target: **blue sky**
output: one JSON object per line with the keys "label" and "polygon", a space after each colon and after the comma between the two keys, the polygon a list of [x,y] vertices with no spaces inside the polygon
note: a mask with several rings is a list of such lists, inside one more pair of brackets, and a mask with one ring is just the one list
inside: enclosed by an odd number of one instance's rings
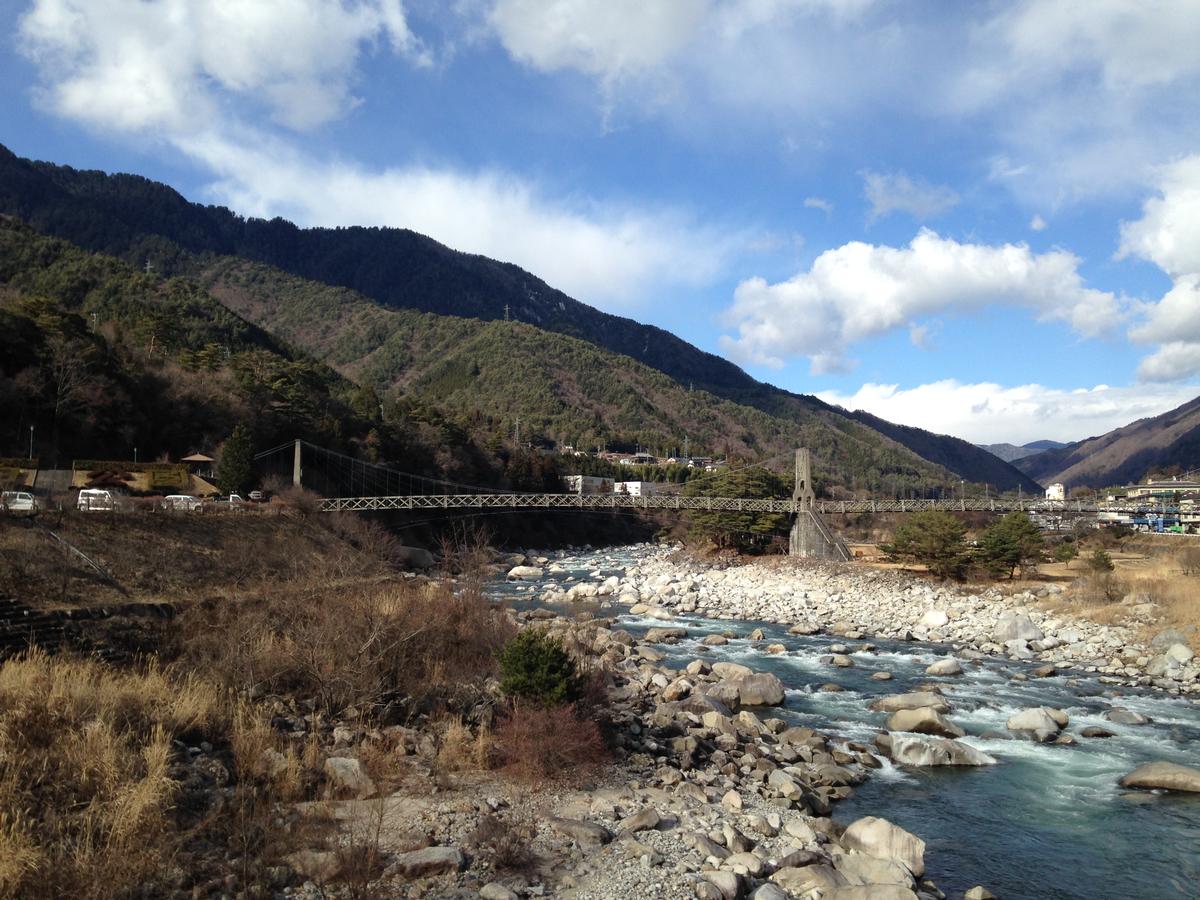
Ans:
{"label": "blue sky", "polygon": [[1200,107],[1200,5],[1190,0],[1025,0],[1013,3],[903,2],[899,0],[462,0],[451,4],[422,0],[19,0],[2,6],[3,143],[22,155],[84,167],[136,172],[170,183],[191,199],[224,204],[247,215],[282,215],[305,225],[379,224],[412,227],[460,249],[516,262],[585,302],[669,329],[774,383],[899,421],[982,441],[1073,440],[1164,411],[1200,394]]}

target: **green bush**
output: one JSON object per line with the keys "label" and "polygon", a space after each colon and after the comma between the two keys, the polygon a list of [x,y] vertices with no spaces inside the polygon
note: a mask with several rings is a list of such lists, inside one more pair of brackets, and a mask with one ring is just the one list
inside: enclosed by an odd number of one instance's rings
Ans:
{"label": "green bush", "polygon": [[582,682],[574,662],[559,640],[542,631],[526,629],[508,642],[499,655],[500,681],[501,690],[510,698],[525,700],[548,707],[574,702],[579,699],[582,692]]}
{"label": "green bush", "polygon": [[1110,572],[1114,569],[1114,564],[1110,555],[1105,551],[1101,549],[1097,549],[1091,555],[1088,560],[1088,566],[1094,572],[1099,574],[1103,573]]}
{"label": "green bush", "polygon": [[966,529],[964,524],[949,512],[937,510],[925,510],[914,513],[895,530],[894,538],[891,544],[881,544],[881,549],[891,557],[925,565],[931,574],[940,577],[961,578],[967,566],[968,558],[965,540]]}

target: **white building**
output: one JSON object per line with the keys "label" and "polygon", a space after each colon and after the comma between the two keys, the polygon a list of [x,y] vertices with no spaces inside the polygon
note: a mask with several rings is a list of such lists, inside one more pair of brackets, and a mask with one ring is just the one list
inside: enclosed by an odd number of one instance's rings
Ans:
{"label": "white building", "polygon": [[565,491],[572,493],[593,494],[612,493],[614,489],[614,483],[612,479],[596,476],[576,475],[562,476],[562,481]]}
{"label": "white building", "polygon": [[1052,501],[1065,501],[1065,486],[1061,483],[1055,483],[1048,486],[1045,491],[1045,499]]}
{"label": "white building", "polygon": [[648,496],[659,493],[661,484],[643,481],[624,481],[615,483],[614,493],[621,494],[627,494],[631,496]]}

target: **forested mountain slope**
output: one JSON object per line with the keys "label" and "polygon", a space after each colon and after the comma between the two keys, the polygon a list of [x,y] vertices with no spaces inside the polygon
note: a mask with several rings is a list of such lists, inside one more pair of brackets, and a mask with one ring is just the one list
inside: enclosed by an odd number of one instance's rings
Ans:
{"label": "forested mountain slope", "polygon": [[[24,160],[0,146],[0,211],[18,215],[36,228],[140,265],[147,260],[165,274],[193,274],[208,256],[235,256],[267,264],[309,280],[350,288],[386,306],[482,320],[503,320],[506,306],[514,318],[548,331],[579,338],[652,367],[678,382],[804,426],[816,414],[845,415],[813,397],[787,392],[757,381],[726,360],[703,351],[658,328],[601,312],[571,298],[516,266],[452,250],[427,237],[405,229],[379,228],[302,229],[284,220],[245,219],[224,208],[191,203],[169,187],[135,175],[113,175]],[[958,477],[1008,488],[1030,484],[1016,469],[997,470],[992,455],[958,441],[917,429],[893,429],[892,438],[915,450],[953,462]]]}
{"label": "forested mountain slope", "polygon": [[1061,482],[1069,487],[1080,486],[1099,487],[1131,483],[1142,479],[1146,474],[1172,468],[1184,471],[1200,468],[1200,397],[1159,416],[1139,420],[1106,434],[1045,451],[1018,461],[1016,465],[1043,483]]}

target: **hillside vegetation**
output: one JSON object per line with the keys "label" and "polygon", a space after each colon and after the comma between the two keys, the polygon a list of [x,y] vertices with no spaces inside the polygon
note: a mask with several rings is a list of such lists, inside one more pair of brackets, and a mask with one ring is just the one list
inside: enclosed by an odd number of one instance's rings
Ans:
{"label": "hillside vegetation", "polygon": [[1159,416],[1139,420],[1103,435],[1045,451],[1018,461],[1015,465],[1043,483],[1061,482],[1071,487],[1081,486],[1102,487],[1139,481],[1148,474],[1168,469],[1189,470],[1200,466],[1200,397]]}
{"label": "hillside vegetation", "polygon": [[[797,395],[757,381],[730,362],[702,351],[661,329],[604,313],[577,301],[516,266],[452,250],[427,237],[404,229],[376,228],[302,229],[285,220],[244,219],[227,209],[190,203],[169,187],[134,175],[114,175],[22,160],[0,146],[0,210],[18,215],[38,228],[95,250],[118,255],[139,265],[148,259],[165,274],[196,274],[215,256],[234,256],[271,265],[299,277],[355,290],[386,307],[500,322],[508,309],[513,318],[548,332],[574,337],[659,371],[676,382],[805,428],[818,418],[866,444],[880,445],[872,423],[854,433],[849,414],[806,395]],[[1024,475],[964,441],[911,428],[893,428],[889,436],[924,458],[952,468],[956,477],[1009,489],[1035,487]],[[858,479],[865,488],[872,484],[871,465],[855,464],[842,480]]]}
{"label": "hillside vegetation", "polygon": [[511,433],[519,417],[523,438],[587,448],[603,445],[632,448],[637,444],[669,454],[688,437],[692,452],[746,458],[774,458],[787,470],[795,446],[810,446],[818,458],[818,470],[825,487],[906,493],[957,482],[954,477],[862,425],[818,408],[792,418],[780,417],[697,390],[690,390],[657,370],[582,341],[517,322],[484,321],[386,308],[349,290],[300,279],[270,267],[231,257],[214,261],[201,276],[210,291],[238,313],[289,342],[306,348],[347,376],[385,396],[406,395],[456,411],[465,427],[488,433]]}

